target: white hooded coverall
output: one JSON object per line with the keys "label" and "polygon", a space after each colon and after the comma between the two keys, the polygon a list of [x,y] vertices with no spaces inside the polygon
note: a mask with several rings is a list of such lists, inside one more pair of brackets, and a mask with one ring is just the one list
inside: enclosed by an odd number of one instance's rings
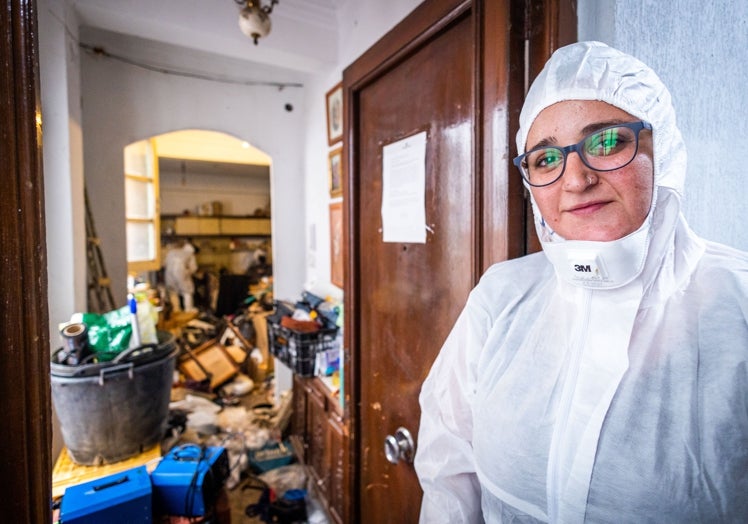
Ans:
{"label": "white hooded coverall", "polygon": [[188,242],[181,247],[170,249],[165,258],[165,284],[168,289],[175,291],[183,295],[187,294],[191,295],[196,291],[192,277],[198,268],[195,256],[195,248]]}
{"label": "white hooded coverall", "polygon": [[[698,238],[685,223],[680,206],[686,168],[686,154],[667,89],[652,70],[640,62],[601,43],[587,42],[564,47],[554,54],[529,91],[520,118],[517,147],[523,153],[529,128],[540,110],[562,100],[602,100],[652,124],[655,190],[649,215],[639,230],[614,242],[566,241],[548,228],[533,201],[536,226],[544,252],[493,265],[477,284],[423,385],[420,397],[422,412],[415,465],[424,493],[420,522],[602,522],[629,523],[748,522],[748,254]],[[582,279],[570,268],[579,257],[607,269],[602,277]]]}

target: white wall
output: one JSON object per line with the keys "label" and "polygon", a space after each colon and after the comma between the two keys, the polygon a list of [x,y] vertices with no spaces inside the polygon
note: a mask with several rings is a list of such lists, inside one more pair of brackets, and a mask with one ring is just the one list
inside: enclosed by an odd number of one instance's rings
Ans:
{"label": "white wall", "polygon": [[[172,75],[152,71],[104,57],[81,53],[85,176],[89,189],[98,232],[103,241],[103,250],[117,300],[124,304],[126,289],[126,265],[124,215],[123,147],[131,142],[170,131],[191,128],[221,131],[248,141],[271,157],[271,194],[273,229],[274,292],[278,298],[295,298],[300,292],[304,279],[304,204],[302,178],[304,133],[302,128],[304,109],[304,88],[286,88],[240,85]],[[93,36],[97,45],[107,46],[107,34],[99,32]],[[289,103],[295,108],[289,112],[284,107]]]}
{"label": "white wall", "polygon": [[330,199],[328,187],[328,152],[341,144],[329,147],[327,143],[325,93],[342,80],[342,71],[420,4],[422,0],[385,0],[377,1],[342,2],[338,20],[338,58],[336,66],[329,71],[316,76],[308,84],[305,146],[306,252],[306,288],[322,296],[328,295],[338,300],[342,299],[342,290],[330,283],[330,249],[329,204],[340,199]]}
{"label": "white wall", "polygon": [[43,153],[45,188],[45,206],[48,260],[50,340],[53,347],[60,346],[58,324],[68,320],[73,313],[86,306],[85,232],[83,188],[80,89],[77,72],[79,58],[77,46],[74,41],[76,33],[67,34],[66,26],[76,25],[66,20],[72,16],[63,5],[52,1],[40,0],[39,32],[49,38],[40,39],[40,56],[43,133]]}
{"label": "white wall", "polygon": [[688,149],[688,164],[683,211],[691,227],[704,238],[721,242],[748,251],[748,229],[741,223],[741,217],[748,215],[748,179],[742,157],[748,146],[746,123],[745,93],[748,82],[748,62],[745,58],[748,47],[748,3],[741,0],[723,0],[711,2],[698,2],[694,0],[673,0],[666,2],[650,0],[578,0],[579,40],[600,40],[635,56],[653,68],[671,91],[679,125]]}
{"label": "white wall", "polygon": [[[75,16],[61,4],[53,0],[38,0],[38,32],[45,37],[39,39],[40,80],[42,113],[46,236],[48,264],[48,308],[51,351],[61,347],[58,324],[69,320],[72,314],[86,309],[86,244],[83,190],[83,175],[80,91],[78,70],[79,59]],[[63,445],[57,417],[53,415],[52,448],[53,456],[57,456]]]}
{"label": "white wall", "polygon": [[[250,175],[191,172],[186,173],[167,171],[162,168],[159,172],[161,214],[181,214],[185,211],[196,214],[196,208],[207,202],[218,201],[222,203],[222,215],[253,215],[256,210],[269,209],[270,197],[270,176],[250,176]],[[258,166],[260,170],[268,168],[262,166]]]}

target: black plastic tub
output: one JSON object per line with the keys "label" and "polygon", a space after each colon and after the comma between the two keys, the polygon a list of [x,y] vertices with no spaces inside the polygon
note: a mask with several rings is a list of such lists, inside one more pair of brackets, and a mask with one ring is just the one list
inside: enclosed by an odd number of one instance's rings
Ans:
{"label": "black plastic tub", "polygon": [[117,462],[137,455],[157,444],[164,436],[168,420],[168,409],[176,357],[179,351],[173,336],[167,332],[158,332],[159,343],[125,351],[109,362],[70,366],[57,363],[53,354],[51,366],[51,384],[53,404],[60,422],[62,437],[71,459],[80,465],[96,465]]}

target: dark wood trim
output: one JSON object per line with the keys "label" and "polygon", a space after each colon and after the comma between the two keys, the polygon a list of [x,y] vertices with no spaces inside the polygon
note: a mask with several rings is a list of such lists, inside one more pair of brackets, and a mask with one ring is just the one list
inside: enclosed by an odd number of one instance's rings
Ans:
{"label": "dark wood trim", "polygon": [[35,0],[5,0],[0,18],[3,36],[0,46],[2,69],[0,96],[0,156],[3,160],[3,196],[0,202],[0,250],[2,257],[0,288],[0,302],[2,306],[0,385],[0,411],[4,416],[0,427],[0,440],[3,444],[0,473],[3,479],[3,503],[0,507],[0,521],[50,523],[51,518],[51,415],[47,297],[47,270],[41,149],[41,123],[36,15]]}
{"label": "dark wood trim", "polygon": [[[516,176],[509,157],[514,149],[515,122],[518,117],[524,95],[522,84],[524,73],[524,36],[522,31],[525,14],[524,5],[519,2],[497,2],[485,1],[480,4],[482,38],[479,42],[480,55],[479,66],[482,112],[479,111],[481,135],[476,142],[481,158],[482,177],[477,177],[486,185],[480,193],[483,197],[480,217],[483,235],[480,243],[482,250],[480,254],[481,274],[493,263],[524,255],[523,244],[510,240],[524,237],[524,201],[520,176]],[[494,38],[491,45],[487,45],[486,34],[503,34],[503,45],[497,45]]]}
{"label": "dark wood trim", "polygon": [[[365,52],[344,71],[344,91],[357,91],[365,87],[367,83],[380,76],[388,69],[399,63],[423,42],[450,24],[472,6],[472,2],[468,0],[428,0],[418,7],[386,35]],[[347,127],[347,132],[351,134],[353,128]],[[435,24],[431,24],[435,20],[439,21]],[[388,37],[395,34],[395,38]]]}
{"label": "dark wood trim", "polygon": [[[524,90],[529,89],[529,85],[541,71],[546,61],[556,49],[577,41],[577,0],[547,0],[539,1],[527,0],[526,37],[528,62],[526,66],[528,83]],[[541,248],[535,229],[529,195],[526,190],[522,188],[525,198],[525,222],[526,242],[525,253],[539,252]],[[514,146],[511,151],[517,151]],[[514,132],[516,134],[516,126]]]}

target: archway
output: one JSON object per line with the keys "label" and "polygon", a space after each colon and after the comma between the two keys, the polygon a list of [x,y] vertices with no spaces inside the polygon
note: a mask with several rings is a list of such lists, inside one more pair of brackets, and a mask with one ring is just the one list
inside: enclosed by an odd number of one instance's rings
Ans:
{"label": "archway", "polygon": [[[270,157],[244,140],[221,132],[197,129],[187,129],[159,135],[125,146],[126,215],[128,254],[128,272],[131,277],[154,281],[154,276],[143,273],[165,271],[169,275],[169,260],[173,264],[179,257],[167,257],[168,252],[189,245],[195,252],[196,266],[195,287],[195,297],[175,297],[178,310],[185,307],[185,301],[220,315],[230,313],[235,301],[246,295],[245,281],[252,283],[272,273],[270,206]],[[223,282],[222,295],[218,294],[218,282]],[[177,291],[173,279],[169,286],[172,292]],[[241,289],[225,289],[233,286],[232,282]],[[233,280],[227,275],[237,275]]]}

